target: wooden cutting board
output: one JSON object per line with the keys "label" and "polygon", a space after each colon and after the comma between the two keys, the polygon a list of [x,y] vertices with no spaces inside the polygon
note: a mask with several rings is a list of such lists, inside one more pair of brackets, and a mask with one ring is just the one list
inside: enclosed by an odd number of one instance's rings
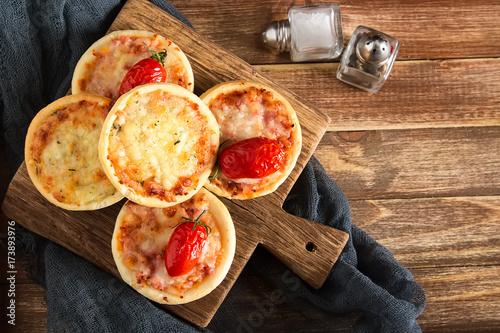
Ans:
{"label": "wooden cutting board", "polygon": [[[244,61],[214,44],[146,0],[128,0],[108,31],[131,29],[146,30],[159,33],[176,43],[188,56],[195,75],[195,93],[199,94],[219,83],[232,80],[248,80],[262,83],[271,87],[282,94],[292,105],[296,111],[302,128],[303,148],[295,168],[288,179],[274,193],[255,199],[240,201],[222,200],[228,208],[235,223],[237,242],[235,258],[226,278],[219,287],[202,299],[183,305],[163,306],[168,310],[199,326],[204,326],[208,324],[229,291],[258,244],[262,245],[311,286],[317,289],[322,285],[348,239],[347,233],[317,223],[289,215],[282,208],[283,202],[325,132],[329,122],[328,117],[312,107],[299,97],[269,80]],[[111,239],[116,217],[124,201],[102,210],[77,212],[64,210],[52,205],[38,193],[28,176],[25,163],[18,170],[9,187],[2,208],[4,213],[21,225],[63,246],[115,276],[120,278],[111,254]]]}

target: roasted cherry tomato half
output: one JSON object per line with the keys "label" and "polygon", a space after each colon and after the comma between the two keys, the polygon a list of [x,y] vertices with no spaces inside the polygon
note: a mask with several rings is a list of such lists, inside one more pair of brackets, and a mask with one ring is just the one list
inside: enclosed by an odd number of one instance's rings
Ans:
{"label": "roasted cherry tomato half", "polygon": [[281,145],[275,140],[262,137],[255,137],[240,141],[223,150],[219,158],[220,170],[229,178],[235,179],[242,178],[262,178],[270,175],[276,172],[283,166],[285,159],[285,152]]}
{"label": "roasted cherry tomato half", "polygon": [[168,274],[173,277],[180,276],[189,273],[196,265],[201,255],[203,248],[207,242],[207,238],[210,232],[210,227],[199,222],[199,221],[203,211],[197,219],[192,222],[183,222],[175,227],[175,229],[168,242],[165,252],[165,265]]}
{"label": "roasted cherry tomato half", "polygon": [[136,63],[126,74],[123,79],[119,89],[119,94],[120,96],[137,86],[152,83],[166,82],[167,74],[164,65],[164,60],[167,54],[166,51],[158,53],[152,50],[149,51],[153,54],[150,58],[143,59]]}

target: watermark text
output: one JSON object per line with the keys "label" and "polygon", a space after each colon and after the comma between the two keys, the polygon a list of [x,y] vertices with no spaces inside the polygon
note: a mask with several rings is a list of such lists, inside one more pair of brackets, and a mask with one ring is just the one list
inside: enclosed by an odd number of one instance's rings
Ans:
{"label": "watermark text", "polygon": [[15,225],[15,221],[10,220],[8,221],[7,232],[7,280],[8,284],[7,295],[7,310],[8,324],[15,325],[16,313],[16,275],[17,275],[15,258],[16,250]]}

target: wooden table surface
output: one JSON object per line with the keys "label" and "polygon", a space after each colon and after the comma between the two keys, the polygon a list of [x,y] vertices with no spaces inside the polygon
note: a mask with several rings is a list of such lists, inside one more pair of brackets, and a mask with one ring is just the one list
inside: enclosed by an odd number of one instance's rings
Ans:
{"label": "wooden table surface", "polygon": [[[331,117],[331,124],[315,153],[329,175],[343,190],[350,202],[354,223],[392,251],[399,262],[409,269],[427,293],[427,308],[417,320],[423,331],[483,332],[500,330],[500,49],[500,3],[496,0],[471,0],[398,1],[384,0],[337,1],[341,8],[345,43],[359,24],[382,31],[399,39],[401,46],[396,63],[388,80],[380,92],[372,95],[336,80],[338,61],[323,63],[291,63],[287,54],[275,55],[265,50],[260,41],[260,33],[270,21],[284,18],[291,5],[319,4],[324,1],[235,1],[171,0],[201,34],[253,65],[260,72],[304,98]],[[303,331],[346,331],[351,327],[356,313],[334,318],[299,300],[290,300],[272,311],[255,330],[260,332]],[[46,312],[43,289],[28,279],[25,272],[19,271],[17,278],[17,304],[16,331],[46,332]],[[237,281],[239,309],[242,318],[256,310],[257,305],[269,299],[272,288],[250,267],[246,267]],[[8,180],[6,171],[2,171],[0,184],[3,196]],[[2,267],[1,294],[7,294],[5,271]],[[2,233],[6,230],[6,217],[2,216]]]}

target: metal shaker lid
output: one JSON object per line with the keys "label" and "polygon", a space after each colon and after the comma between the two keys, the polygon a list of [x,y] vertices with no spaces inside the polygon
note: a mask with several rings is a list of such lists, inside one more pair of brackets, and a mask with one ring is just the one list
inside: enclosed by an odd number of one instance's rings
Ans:
{"label": "metal shaker lid", "polygon": [[377,64],[381,65],[388,60],[392,52],[392,47],[390,43],[386,37],[382,34],[377,32],[367,32],[362,34],[357,42],[356,47],[356,54],[359,59],[364,62],[372,64]]}
{"label": "metal shaker lid", "polygon": [[285,20],[273,21],[266,28],[262,34],[262,40],[265,45],[269,49],[274,52],[280,53],[284,51],[290,51],[291,47],[291,40],[290,25],[288,19]]}

